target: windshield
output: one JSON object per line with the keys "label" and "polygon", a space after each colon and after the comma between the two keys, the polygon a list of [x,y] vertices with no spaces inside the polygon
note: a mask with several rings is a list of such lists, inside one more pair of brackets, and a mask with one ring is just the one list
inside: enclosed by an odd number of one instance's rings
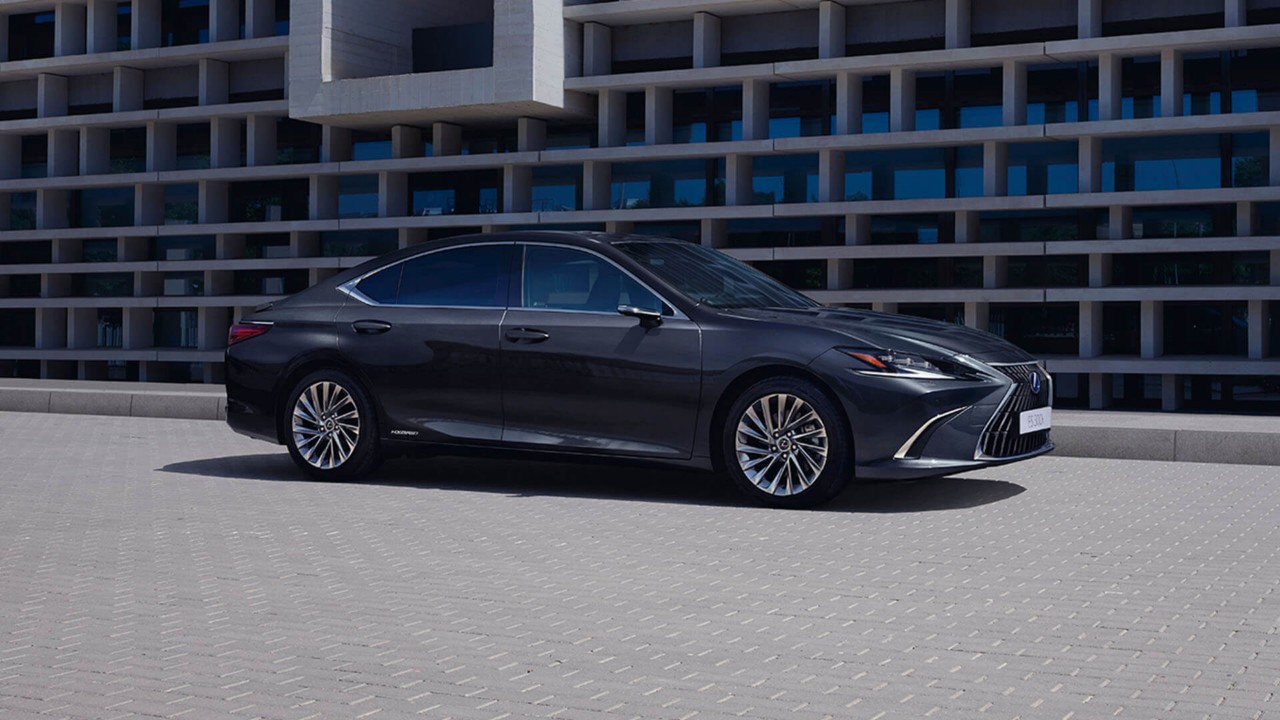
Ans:
{"label": "windshield", "polygon": [[618,249],[646,267],[649,271],[695,301],[717,308],[809,308],[819,306],[816,302],[741,262],[715,250],[687,242],[673,240],[669,242],[622,242],[615,245]]}

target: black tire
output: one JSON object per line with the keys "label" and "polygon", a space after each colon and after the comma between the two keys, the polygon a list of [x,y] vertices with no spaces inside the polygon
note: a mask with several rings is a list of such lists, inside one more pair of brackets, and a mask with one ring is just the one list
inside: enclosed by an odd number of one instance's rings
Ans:
{"label": "black tire", "polygon": [[[361,479],[369,475],[381,464],[382,456],[379,439],[376,408],[371,398],[359,382],[346,373],[338,370],[322,370],[310,374],[301,380],[293,389],[284,408],[284,434],[290,455],[299,468],[314,479],[326,481],[344,481]],[[323,453],[317,458],[316,444],[307,444],[306,439],[313,435],[295,431],[295,409],[299,404],[299,398],[313,386],[324,388],[338,388],[350,398],[350,403],[342,403],[338,411],[344,416],[354,407],[358,431],[355,438],[354,447],[344,459],[336,464],[324,461]],[[350,447],[350,418],[344,418],[342,427],[331,424],[332,430],[318,429],[332,434],[336,441],[334,456]],[[311,426],[316,425],[305,417],[301,417],[301,424]],[[328,397],[342,397],[335,392]],[[325,438],[320,438],[319,443],[327,442]],[[335,413],[331,420],[339,416]]]}
{"label": "black tire", "polygon": [[[842,491],[854,475],[853,438],[844,412],[829,396],[814,384],[800,378],[781,377],[763,380],[751,386],[734,401],[726,414],[721,434],[724,467],[739,491],[756,503],[778,508],[812,508],[827,502]],[[803,414],[803,406],[793,401],[797,398],[812,410],[825,434],[825,460],[818,469],[816,460],[820,453],[811,443],[819,442],[815,423],[796,423],[800,415],[787,416],[784,409],[778,412],[798,426],[793,433],[770,441],[768,445],[739,453],[739,438],[746,445],[764,444],[766,440],[755,435],[739,435],[740,423],[748,423],[747,430],[755,434],[763,407],[778,408],[783,401],[778,396],[789,397],[790,408]],[[742,466],[754,463],[756,468],[764,468],[754,480]],[[786,472],[785,480],[772,480],[771,471]],[[801,478],[815,469],[819,470],[806,486]],[[754,421],[747,418],[748,409],[756,410]],[[784,493],[784,481],[791,490]],[[777,457],[785,458],[780,466]]]}

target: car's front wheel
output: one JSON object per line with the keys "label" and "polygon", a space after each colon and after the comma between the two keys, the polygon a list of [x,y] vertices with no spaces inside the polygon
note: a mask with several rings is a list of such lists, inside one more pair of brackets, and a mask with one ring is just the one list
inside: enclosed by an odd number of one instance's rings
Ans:
{"label": "car's front wheel", "polygon": [[748,388],[729,409],[723,429],[722,446],[725,452],[725,466],[738,488],[755,501],[777,507],[804,508],[817,506],[831,499],[843,489],[853,474],[852,440],[847,421],[837,404],[812,383],[798,378],[783,377],[764,380]]}
{"label": "car's front wheel", "polygon": [[288,414],[286,444],[295,463],[311,477],[323,480],[347,480],[361,478],[372,472],[379,465],[380,454],[376,416],[372,401],[358,382],[344,372],[333,370],[324,370],[307,375],[293,390],[286,406]]}

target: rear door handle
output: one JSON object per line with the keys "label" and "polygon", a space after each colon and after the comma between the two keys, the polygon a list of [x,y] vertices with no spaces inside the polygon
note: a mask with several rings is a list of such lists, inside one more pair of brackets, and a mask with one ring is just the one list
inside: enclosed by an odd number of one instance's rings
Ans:
{"label": "rear door handle", "polygon": [[509,342],[525,344],[533,344],[542,342],[548,340],[550,336],[548,333],[539,330],[526,328],[518,328],[506,331],[505,337]]}
{"label": "rear door handle", "polygon": [[392,329],[392,325],[383,321],[371,320],[360,320],[352,323],[352,328],[356,333],[361,334],[371,335],[384,333]]}

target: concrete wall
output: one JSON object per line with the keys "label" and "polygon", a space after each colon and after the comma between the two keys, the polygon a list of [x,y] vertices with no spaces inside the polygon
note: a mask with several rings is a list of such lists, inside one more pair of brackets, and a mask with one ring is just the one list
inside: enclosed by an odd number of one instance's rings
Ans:
{"label": "concrete wall", "polygon": [[624,61],[691,56],[693,52],[693,21],[689,20],[617,27],[612,30],[613,60]]}
{"label": "concrete wall", "polygon": [[1024,0],[972,0],[972,32],[976,34],[998,33],[1050,27],[1077,27],[1077,0],[1035,0],[1031,2]]}
{"label": "concrete wall", "polygon": [[71,77],[68,82],[68,104],[72,106],[98,104],[108,104],[112,103],[113,87],[113,76],[109,73],[92,75]]}
{"label": "concrete wall", "polygon": [[736,53],[811,47],[818,46],[818,10],[806,10],[802,11],[726,17],[721,22],[722,53]]}
{"label": "concrete wall", "polygon": [[[1103,0],[1103,22],[1112,22],[1166,17],[1170,15],[1170,0]],[[1177,15],[1193,15],[1222,13],[1224,5],[1222,0],[1177,0]]]}
{"label": "concrete wall", "polygon": [[478,22],[494,18],[493,0],[437,0],[410,3],[393,0],[328,0],[329,18],[326,28],[330,38],[331,48],[329,75],[335,79],[363,78],[412,72],[412,31],[417,28]]}
{"label": "concrete wall", "polygon": [[282,87],[285,80],[285,64],[282,58],[271,58],[262,60],[231,63],[229,70],[229,92],[234,93],[259,91]]}
{"label": "concrete wall", "polygon": [[927,38],[942,38],[945,33],[945,0],[920,0],[911,2],[849,7],[846,13],[847,33],[846,44],[868,44]]}

